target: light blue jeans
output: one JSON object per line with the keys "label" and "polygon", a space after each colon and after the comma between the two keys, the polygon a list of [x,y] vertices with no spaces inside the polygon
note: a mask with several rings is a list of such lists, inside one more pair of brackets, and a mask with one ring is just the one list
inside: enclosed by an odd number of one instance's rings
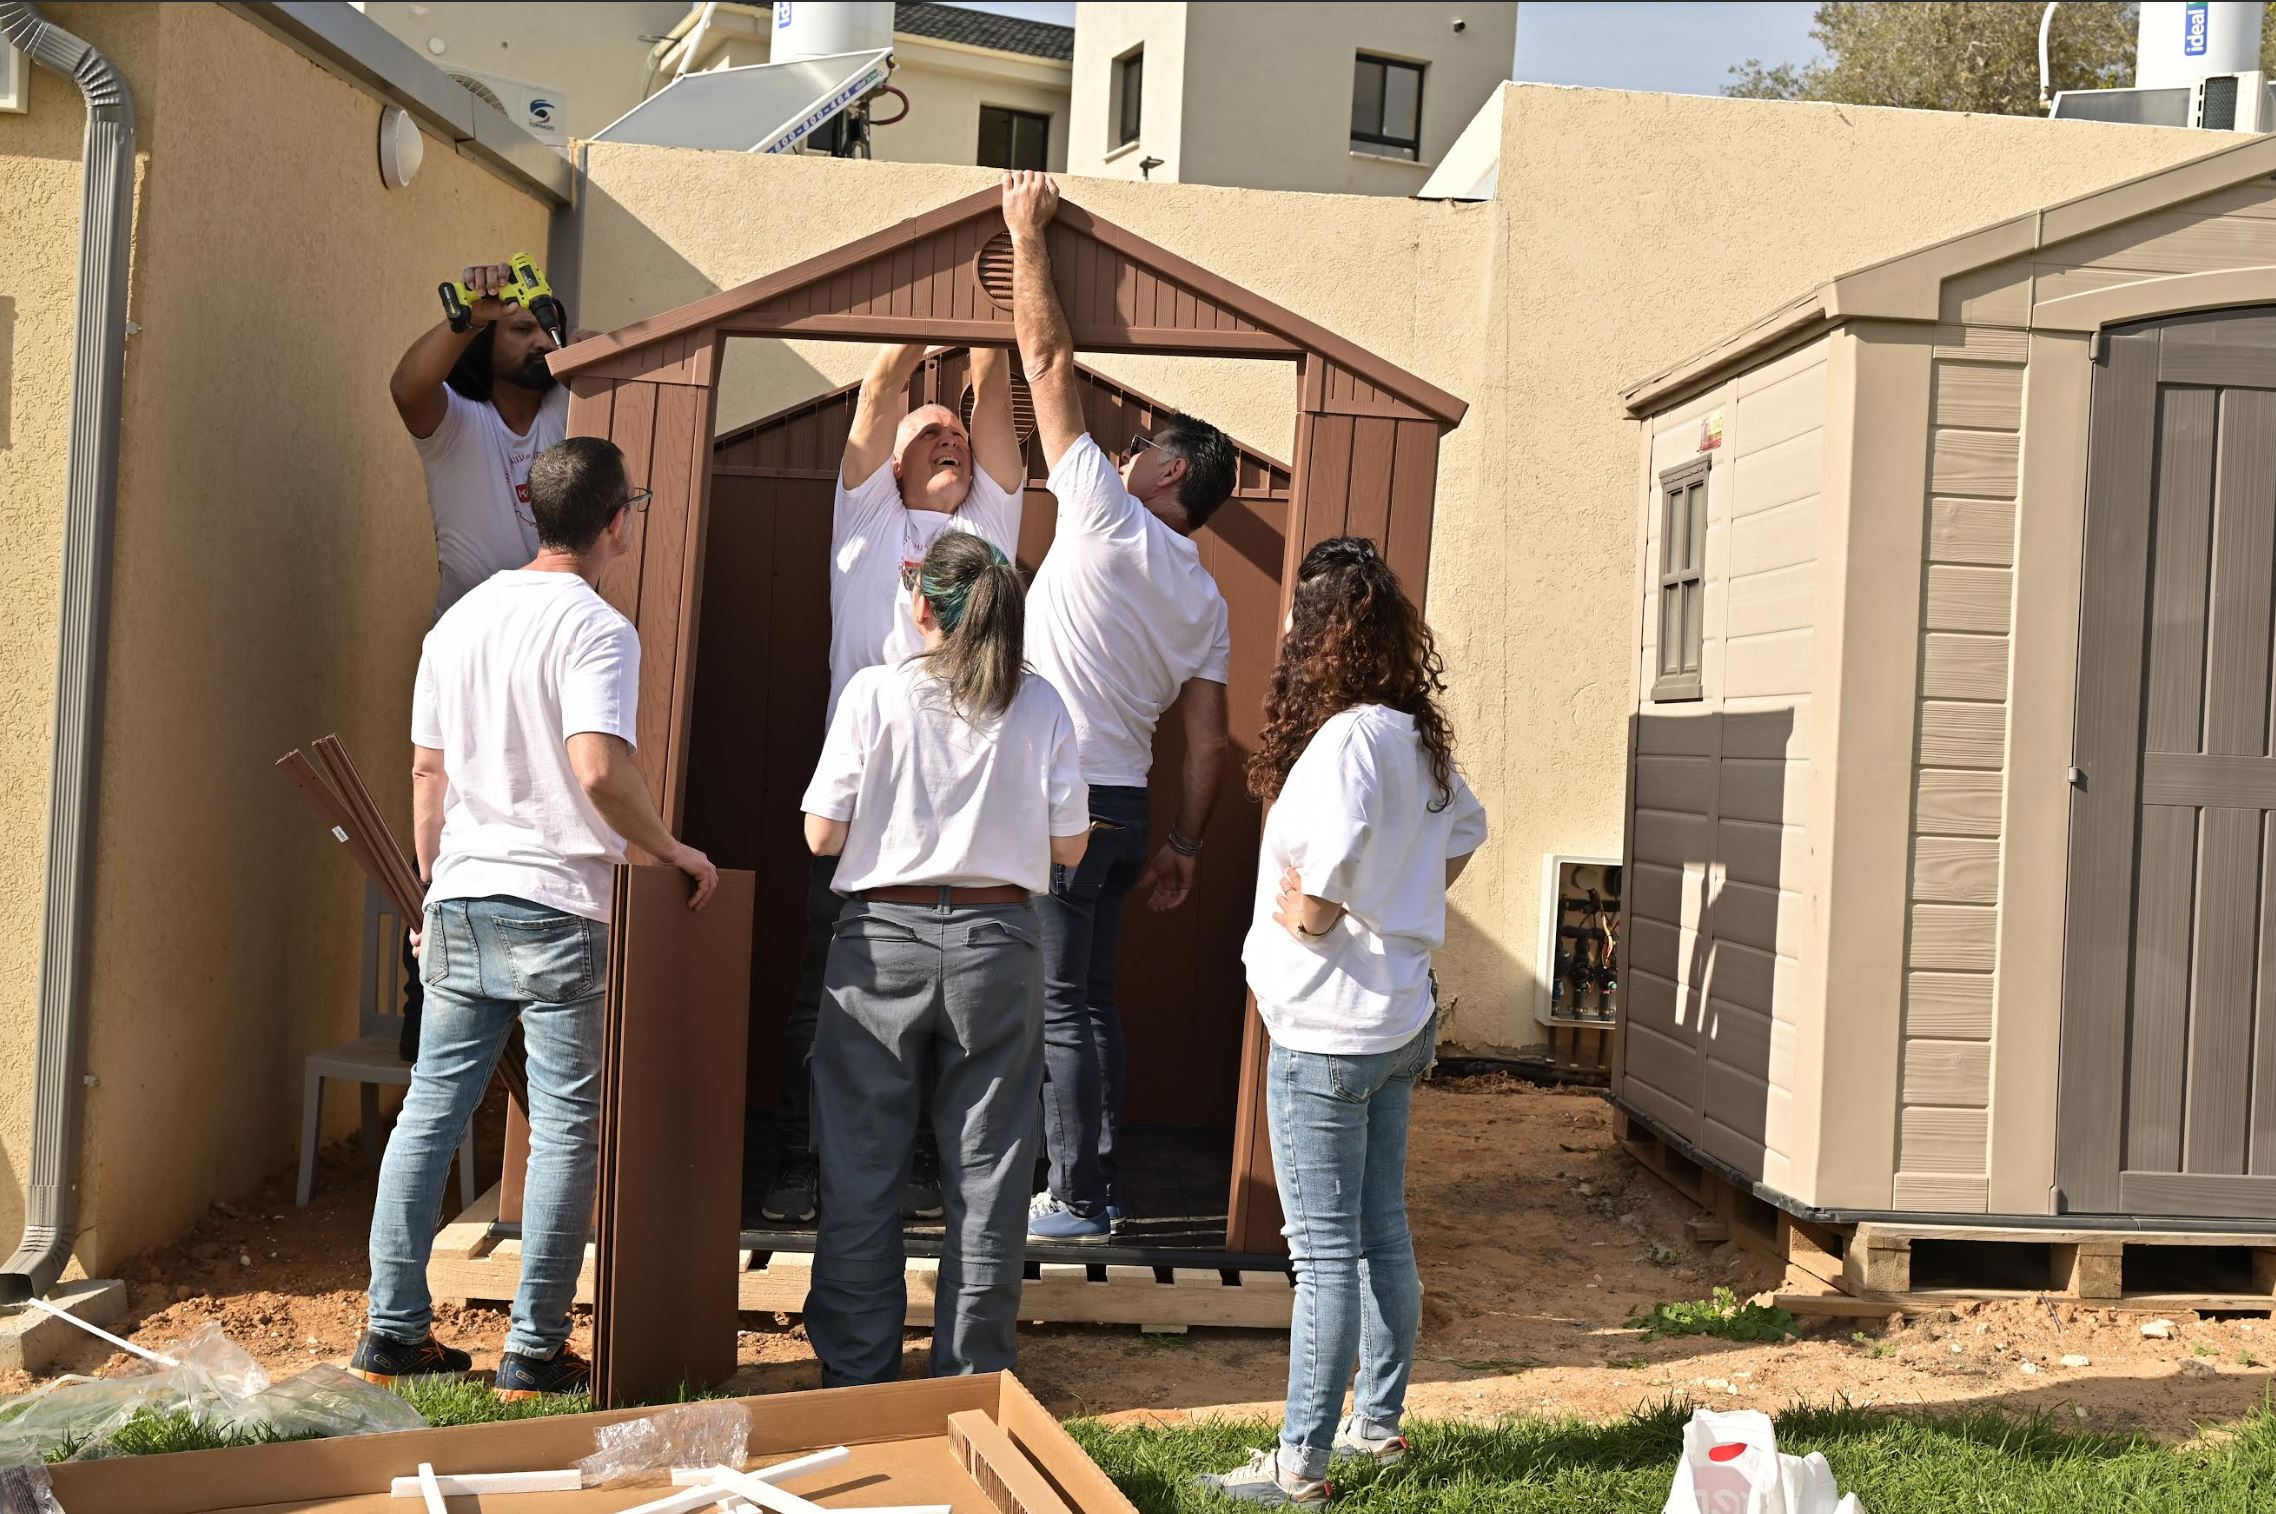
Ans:
{"label": "light blue jeans", "polygon": [[421,961],[426,1006],[412,1082],[382,1161],[370,1239],[370,1329],[390,1339],[414,1344],[428,1336],[433,1316],[426,1272],[449,1163],[517,1020],[523,1028],[528,1064],[530,1148],[522,1225],[523,1261],[505,1350],[550,1359],[569,1338],[570,1310],[589,1232],[596,1180],[603,1000],[608,934],[606,925],[509,897],[431,902],[425,911]]}
{"label": "light blue jeans", "polygon": [[1290,1254],[1296,1275],[1288,1391],[1279,1457],[1283,1471],[1311,1480],[1325,1476],[1347,1384],[1358,1367],[1353,1410],[1376,1436],[1395,1434],[1400,1426],[1420,1321],[1421,1292],[1406,1215],[1404,1180],[1413,1085],[1431,1067],[1435,1048],[1435,1016],[1405,1045],[1388,1052],[1356,1056],[1311,1054],[1273,1044],[1268,1064],[1267,1108],[1271,1145]]}

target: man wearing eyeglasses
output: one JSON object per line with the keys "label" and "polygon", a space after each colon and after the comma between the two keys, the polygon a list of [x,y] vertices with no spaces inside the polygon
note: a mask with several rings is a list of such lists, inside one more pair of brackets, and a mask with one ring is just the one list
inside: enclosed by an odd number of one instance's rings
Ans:
{"label": "man wearing eyeglasses", "polygon": [[[1153,910],[1173,909],[1189,895],[1227,745],[1226,690],[1230,650],[1228,609],[1192,538],[1232,493],[1237,453],[1223,431],[1189,416],[1173,415],[1151,435],[1133,435],[1114,460],[1086,432],[1068,327],[1053,284],[1044,235],[1057,210],[1057,189],[1043,173],[1021,170],[1003,179],[1004,214],[1014,254],[1014,326],[1057,507],[1056,534],[1028,597],[1027,659],[1057,689],[1073,718],[1094,826],[1080,866],[1054,869],[1051,894],[1038,902],[1045,957],[1045,1130],[1051,1178],[1029,1214],[1031,1241],[1102,1242],[1123,1219],[1117,1141],[1123,1081],[1123,1038],[1114,985],[1124,901],[1133,889],[1144,889]],[[1147,862],[1148,784],[1155,727],[1173,704],[1180,710],[1185,746],[1181,796],[1164,846]]]}
{"label": "man wearing eyeglasses", "polygon": [[[900,662],[922,650],[922,639],[907,611],[907,591],[926,551],[944,531],[974,531],[1009,558],[1015,556],[1026,472],[1012,414],[1009,354],[999,349],[972,349],[969,431],[957,410],[938,403],[909,409],[909,385],[926,353],[922,343],[880,348],[863,379],[835,484],[830,569],[830,676],[825,728],[852,676],[866,667]],[[762,1194],[761,1217],[774,1224],[804,1224],[817,1217],[819,1168],[811,1147],[809,1067],[830,933],[843,901],[831,890],[835,858],[815,858],[809,874],[806,932],[798,981],[785,1030],[777,1121],[778,1167]],[[937,1150],[922,1120],[904,1207],[909,1218],[933,1219],[943,1213]]]}
{"label": "man wearing eyeglasses", "polygon": [[631,843],[689,876],[691,909],[705,906],[717,882],[711,862],[670,835],[634,762],[640,651],[635,627],[596,592],[600,572],[631,549],[647,493],[630,488],[621,451],[609,440],[570,438],[540,453],[529,474],[537,547],[527,565],[493,574],[464,594],[426,637],[415,685],[412,717],[414,834],[420,875],[432,879],[416,944],[427,997],[423,1035],[409,1090],[385,1153],[371,1227],[371,1320],[350,1367],[372,1381],[467,1370],[468,1355],[434,1340],[426,1270],[448,1165],[510,1035],[518,1025],[526,1042],[531,1142],[522,1223],[523,1271],[495,1387],[506,1397],[584,1390],[589,1368],[565,1346],[595,1191],[603,997],[613,870]]}

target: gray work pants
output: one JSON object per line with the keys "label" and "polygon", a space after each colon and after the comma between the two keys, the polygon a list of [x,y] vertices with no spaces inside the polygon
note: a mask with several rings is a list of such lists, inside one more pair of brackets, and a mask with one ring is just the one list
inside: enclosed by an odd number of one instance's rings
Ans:
{"label": "gray work pants", "polygon": [[924,1096],[929,1090],[946,1206],[946,1237],[938,1277],[931,1369],[935,1377],[1002,1370],[1013,1366],[1042,1069],[1043,974],[1039,927],[1033,905],[901,904],[851,899],[833,929],[813,1054],[813,1122],[821,1175],[821,1222],[804,1320],[828,1387],[887,1382],[899,1376],[901,1334],[907,1310],[901,1205]]}

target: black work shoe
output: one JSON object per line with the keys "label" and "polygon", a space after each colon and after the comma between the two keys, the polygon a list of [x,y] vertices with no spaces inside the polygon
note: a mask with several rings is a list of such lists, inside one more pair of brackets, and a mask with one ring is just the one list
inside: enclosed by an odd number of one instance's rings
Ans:
{"label": "black work shoe", "polygon": [[921,1143],[913,1152],[909,1181],[905,1192],[904,1218],[929,1220],[942,1217],[944,1213],[941,1174],[937,1151],[928,1143]]}
{"label": "black work shoe", "polygon": [[791,1225],[812,1223],[817,1216],[819,1176],[817,1160],[810,1153],[799,1153],[784,1160],[769,1185],[760,1209],[762,1219],[770,1223]]}
{"label": "black work shoe", "polygon": [[511,1402],[543,1396],[589,1392],[591,1369],[589,1363],[564,1346],[550,1358],[539,1358],[509,1351],[502,1354],[494,1382],[494,1392],[499,1399]]}
{"label": "black work shoe", "polygon": [[390,1387],[400,1378],[461,1375],[471,1369],[471,1357],[465,1352],[442,1345],[430,1335],[418,1344],[407,1344],[367,1331],[361,1338],[347,1370],[354,1375],[379,1386]]}

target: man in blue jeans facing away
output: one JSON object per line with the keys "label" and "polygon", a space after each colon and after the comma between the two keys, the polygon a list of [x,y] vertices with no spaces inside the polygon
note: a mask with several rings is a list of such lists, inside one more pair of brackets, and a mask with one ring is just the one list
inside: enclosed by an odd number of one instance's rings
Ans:
{"label": "man in blue jeans facing away", "polygon": [[[1030,1240],[1059,1243],[1104,1241],[1122,1218],[1117,1142],[1124,1069],[1122,1026],[1113,987],[1124,903],[1132,888],[1145,887],[1152,910],[1174,909],[1190,891],[1227,744],[1228,610],[1192,538],[1232,493],[1236,451],[1222,430],[1187,416],[1172,416],[1152,436],[1134,435],[1113,461],[1088,434],[1074,371],[1072,338],[1052,282],[1045,233],[1057,207],[1057,189],[1042,173],[1017,172],[1004,178],[1004,214],[1014,253],[1014,328],[1057,508],[1055,538],[1029,594],[1026,646],[1029,662],[1055,687],[1073,718],[1093,822],[1089,845],[1078,867],[1053,866],[1051,892],[1036,901],[1045,949],[1045,1048],[1044,1127],[1051,1177],[1029,1213]],[[1166,843],[1147,863],[1148,783],[1155,726],[1174,703],[1186,737],[1182,794]]]}
{"label": "man in blue jeans facing away", "polygon": [[637,632],[593,587],[604,568],[630,548],[647,493],[630,489],[622,454],[607,440],[575,437],[548,448],[530,466],[529,493],[539,549],[525,568],[498,572],[460,597],[426,637],[413,703],[413,814],[418,866],[429,887],[417,949],[427,1002],[412,1083],[383,1159],[371,1233],[370,1321],[350,1368],[372,1382],[468,1370],[470,1356],[433,1339],[426,1271],[448,1164],[515,1023],[522,1027],[528,1056],[530,1154],[524,1206],[522,1274],[495,1386],[506,1399],[585,1389],[590,1367],[567,1348],[570,1308],[587,1238],[596,1179],[602,1012],[613,865],[624,860],[628,841],[690,876],[690,908],[702,908],[717,883],[710,861],[669,834],[632,759],[640,675]]}

